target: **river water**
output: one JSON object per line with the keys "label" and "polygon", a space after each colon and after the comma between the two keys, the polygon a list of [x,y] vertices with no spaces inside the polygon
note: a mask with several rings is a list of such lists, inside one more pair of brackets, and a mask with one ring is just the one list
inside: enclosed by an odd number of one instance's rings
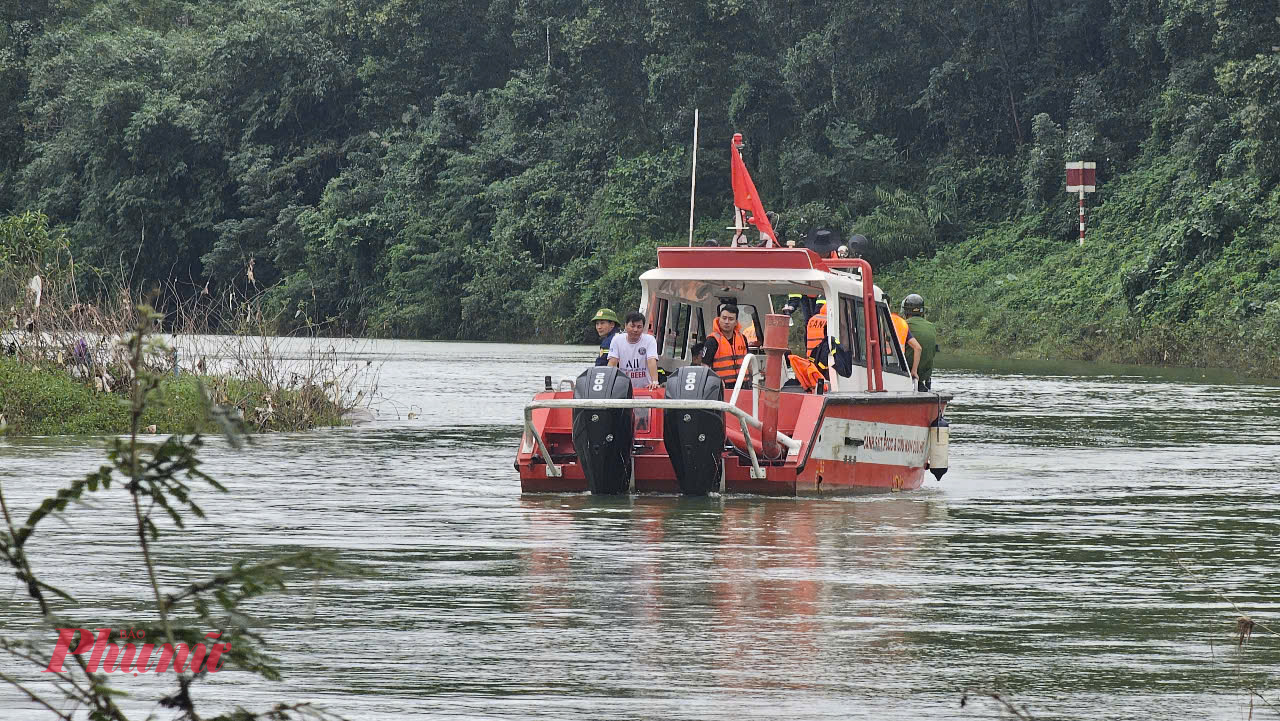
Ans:
{"label": "river water", "polygon": [[[1250,644],[1236,648],[1234,603],[1266,625],[1276,623],[1280,519],[1280,388],[1202,372],[951,359],[934,384],[953,393],[950,473],[919,491],[846,500],[644,497],[522,496],[512,464],[522,406],[548,375],[575,376],[591,348],[378,341],[344,347],[344,357],[379,370],[376,422],[356,427],[260,437],[245,451],[211,440],[203,467],[231,493],[199,492],[209,518],[161,541],[158,552],[167,589],[204,577],[240,558],[257,559],[305,547],[335,550],[374,576],[304,582],[251,607],[285,675],[275,683],[229,668],[196,689],[203,713],[308,700],[352,719],[498,718],[723,719],[968,719],[1001,717],[996,692],[1037,718],[1127,719],[1248,718],[1252,687],[1255,718],[1274,717],[1280,702],[1280,640],[1258,627]],[[123,491],[66,512],[31,549],[39,570],[78,597],[74,616],[87,625],[120,628],[144,619],[146,588]],[[22,516],[53,488],[104,463],[102,440],[60,437],[0,440],[0,478],[10,508]],[[130,713],[170,715],[155,705],[157,678],[115,678]],[[17,582],[0,582],[0,625],[25,629],[30,608]],[[37,718],[16,690],[0,686],[0,718]],[[31,680],[41,675],[5,658],[0,669]]]}

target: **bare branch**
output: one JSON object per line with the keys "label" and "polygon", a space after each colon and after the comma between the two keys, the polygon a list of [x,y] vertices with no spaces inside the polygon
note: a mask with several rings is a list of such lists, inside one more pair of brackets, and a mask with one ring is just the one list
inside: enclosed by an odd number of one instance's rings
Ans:
{"label": "bare branch", "polygon": [[43,706],[59,718],[68,721],[72,721],[72,716],[59,710],[49,702],[45,700],[24,685],[16,679],[0,671],[0,679],[22,692],[31,700]]}
{"label": "bare branch", "polygon": [[1034,718],[1024,704],[1020,709],[998,693],[993,691],[974,690],[966,689],[962,694],[960,705],[963,707],[967,704],[968,699],[970,695],[987,697],[993,699],[998,703],[1007,711],[1012,714],[1017,718],[1026,721],[1034,721]]}

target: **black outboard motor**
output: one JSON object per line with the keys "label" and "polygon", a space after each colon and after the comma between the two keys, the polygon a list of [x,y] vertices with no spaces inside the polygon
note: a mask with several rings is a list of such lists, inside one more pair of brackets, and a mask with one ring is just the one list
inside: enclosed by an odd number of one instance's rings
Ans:
{"label": "black outboard motor", "polygon": [[[591,494],[624,494],[629,491],[631,476],[631,458],[634,433],[634,415],[632,409],[587,409],[575,408],[572,412],[572,442]],[[574,388],[574,399],[632,399],[632,387],[630,379],[616,367],[603,366],[589,368],[577,377]]]}
{"label": "black outboard motor", "polygon": [[[725,443],[725,416],[721,411],[664,409],[664,435],[665,445],[682,492],[686,495],[706,495],[709,491],[718,489],[723,461],[722,455]],[[667,380],[665,398],[675,400],[723,400],[724,385],[720,378],[707,366],[692,366],[679,369]]]}

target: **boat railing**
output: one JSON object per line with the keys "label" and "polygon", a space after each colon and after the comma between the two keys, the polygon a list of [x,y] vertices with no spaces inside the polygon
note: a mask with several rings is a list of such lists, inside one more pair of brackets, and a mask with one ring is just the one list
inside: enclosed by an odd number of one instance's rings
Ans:
{"label": "boat railing", "polygon": [[[742,389],[744,378],[750,368],[752,372],[753,387],[759,381],[762,376],[759,366],[760,360],[757,355],[748,353],[744,358],[738,372],[737,378],[730,397],[729,403],[736,406],[737,400]],[[752,393],[752,416],[759,419],[759,393]]]}
{"label": "boat railing", "polygon": [[[626,409],[643,408],[705,410],[729,413],[738,419],[751,465],[751,479],[767,479],[766,471],[760,466],[748,428],[762,429],[762,423],[755,417],[730,402],[707,400],[658,399],[636,398],[632,399],[564,399],[535,401],[526,405],[524,413],[524,433],[533,443],[544,462],[547,477],[562,477],[562,468],[553,462],[550,452],[542,438],[533,425],[533,410],[538,409],[566,408],[573,409]],[[778,442],[792,452],[800,452],[800,443],[778,431],[776,435]]]}

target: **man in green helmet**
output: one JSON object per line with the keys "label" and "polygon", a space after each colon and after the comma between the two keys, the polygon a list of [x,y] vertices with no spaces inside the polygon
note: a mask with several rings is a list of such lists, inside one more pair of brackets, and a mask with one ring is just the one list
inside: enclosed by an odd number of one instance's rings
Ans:
{"label": "man in green helmet", "polygon": [[[935,356],[939,350],[936,326],[924,318],[924,299],[920,295],[912,293],[903,299],[901,305],[901,314],[906,320],[912,335],[918,342],[921,350],[918,368],[918,390],[923,391],[930,390]],[[905,348],[908,365],[914,367],[914,348]]]}
{"label": "man in green helmet", "polygon": [[618,318],[615,312],[608,308],[602,308],[597,311],[592,320],[600,339],[600,350],[594,364],[598,366],[604,366],[608,364],[608,354],[610,345],[620,326]]}

